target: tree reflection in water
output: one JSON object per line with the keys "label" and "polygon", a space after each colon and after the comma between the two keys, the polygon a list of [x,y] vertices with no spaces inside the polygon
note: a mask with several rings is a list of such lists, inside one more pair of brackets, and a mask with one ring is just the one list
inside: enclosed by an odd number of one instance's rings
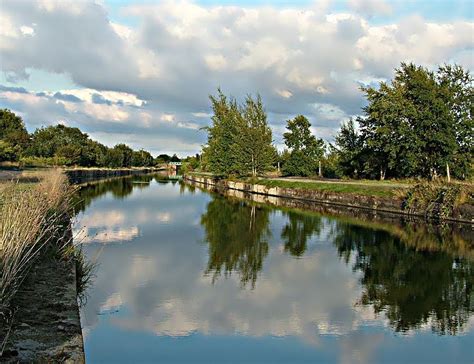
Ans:
{"label": "tree reflection in water", "polygon": [[268,226],[270,209],[247,204],[241,201],[232,201],[220,196],[215,196],[212,201],[208,204],[206,212],[201,216],[201,223],[205,230],[205,239],[209,245],[209,260],[205,274],[212,274],[213,283],[223,272],[226,277],[231,275],[235,270],[240,276],[241,285],[245,286],[249,283],[254,288],[259,273],[262,269],[264,259],[268,253],[268,240],[270,233]]}
{"label": "tree reflection in water", "polygon": [[[423,233],[419,226],[413,229],[408,226],[401,230],[389,232],[372,225],[364,226],[338,220],[325,219],[318,215],[292,211],[284,213],[288,219],[280,232],[285,251],[296,257],[301,257],[307,250],[308,241],[321,233],[324,224],[331,226],[331,233],[328,238],[335,246],[341,259],[347,264],[351,264],[354,270],[362,273],[363,294],[357,304],[372,305],[376,313],[385,313],[393,329],[398,332],[405,332],[429,323],[433,331],[439,334],[457,334],[467,322],[474,308],[473,286],[474,278],[472,255],[465,248],[469,243],[460,243],[459,236],[451,236],[452,240],[446,241],[448,234]],[[209,245],[209,258],[206,274],[213,273],[213,282],[223,273],[227,276],[234,272],[239,273],[242,287],[249,283],[254,288],[269,249],[268,240],[270,233],[268,229],[270,208],[230,200],[219,196],[214,196],[200,222],[205,229],[205,239]],[[454,250],[455,246],[464,248]],[[452,244],[454,238],[458,243]]]}
{"label": "tree reflection in water", "polygon": [[334,228],[333,242],[337,248],[341,258],[348,264],[352,261],[354,271],[360,271],[363,275],[361,281],[364,288],[360,303],[373,306],[376,313],[385,312],[393,328],[397,331],[405,331],[418,328],[423,324],[430,323],[433,331],[442,334],[456,334],[468,320],[473,310],[473,285],[474,279],[473,262],[466,258],[456,257],[441,250],[419,250],[414,246],[402,242],[399,238],[384,231],[374,230],[338,222]]}
{"label": "tree reflection in water", "polygon": [[281,237],[284,242],[284,247],[285,251],[290,253],[291,255],[299,257],[306,252],[308,239],[315,234],[319,234],[322,226],[322,220],[320,216],[298,213],[300,212],[291,211],[286,214],[288,217],[288,223],[282,228]]}

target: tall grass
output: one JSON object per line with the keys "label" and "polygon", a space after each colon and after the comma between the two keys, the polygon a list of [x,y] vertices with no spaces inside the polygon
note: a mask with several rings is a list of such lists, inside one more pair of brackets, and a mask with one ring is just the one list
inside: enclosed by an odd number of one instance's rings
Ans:
{"label": "tall grass", "polygon": [[65,235],[64,222],[68,212],[72,190],[68,183],[66,176],[60,170],[54,170],[43,173],[40,177],[40,182],[36,184],[24,185],[14,182],[9,182],[3,185],[0,191],[0,314],[4,316],[9,306],[10,301],[18,290],[28,271],[41,249],[51,242],[66,244],[65,239],[61,239]]}

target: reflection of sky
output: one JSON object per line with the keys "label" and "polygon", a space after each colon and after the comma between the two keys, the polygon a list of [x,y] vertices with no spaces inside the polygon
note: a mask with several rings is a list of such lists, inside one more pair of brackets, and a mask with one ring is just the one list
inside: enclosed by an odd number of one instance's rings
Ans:
{"label": "reflection of sky", "polygon": [[102,249],[97,274],[86,306],[82,309],[82,322],[85,336],[86,354],[89,361],[138,361],[155,358],[165,361],[206,362],[305,362],[317,360],[328,362],[357,362],[414,360],[419,358],[443,361],[457,357],[458,361],[472,355],[468,343],[474,336],[472,332],[460,337],[438,337],[425,330],[412,335],[394,335],[383,315],[375,317],[371,308],[355,305],[361,294],[360,277],[350,266],[341,262],[334,247],[326,241],[332,221],[326,219],[321,233],[309,239],[307,251],[302,259],[295,259],[283,251],[280,233],[288,218],[277,211],[270,215],[270,228],[272,234],[269,251],[254,290],[241,288],[238,275],[218,279],[213,286],[210,277],[203,275],[207,265],[207,245],[203,243],[204,233],[199,222],[211,197],[202,192],[180,194],[178,185],[152,183],[148,189],[137,189],[124,200],[115,200],[109,195],[92,203],[80,220],[86,231],[118,231],[136,228],[137,234],[128,239],[115,236],[124,243],[102,246],[103,241],[91,239],[85,250],[91,256]]}

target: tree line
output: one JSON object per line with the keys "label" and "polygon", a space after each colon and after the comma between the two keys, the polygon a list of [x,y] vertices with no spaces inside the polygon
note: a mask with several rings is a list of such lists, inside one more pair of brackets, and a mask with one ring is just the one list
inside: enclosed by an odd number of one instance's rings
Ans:
{"label": "tree line", "polygon": [[432,179],[442,176],[452,176],[459,179],[469,178],[473,175],[474,137],[474,84],[472,74],[458,65],[442,65],[435,71],[410,63],[403,63],[395,72],[395,77],[389,82],[381,82],[376,86],[361,87],[368,104],[363,108],[361,116],[342,123],[333,143],[326,143],[312,133],[310,121],[303,114],[287,121],[287,131],[283,135],[286,148],[279,154],[273,144],[272,132],[267,122],[267,116],[260,97],[247,96],[243,104],[238,104],[234,98],[226,97],[219,88],[217,96],[210,96],[213,113],[211,126],[207,128],[208,142],[203,149],[202,168],[218,176],[254,176],[281,168],[281,174],[291,176],[310,176],[318,174],[328,177],[340,177],[379,179],[416,177]]}
{"label": "tree line", "polygon": [[111,148],[93,140],[78,128],[65,126],[60,124],[53,126],[42,127],[35,130],[32,134],[28,133],[22,119],[9,110],[4,109],[0,111],[0,161],[17,161],[26,165],[63,165],[70,166],[75,165],[87,167],[107,167],[111,168],[130,167],[149,167],[164,163],[181,160],[175,155],[160,154],[156,159],[146,149],[134,150],[127,145],[122,143],[118,144]]}

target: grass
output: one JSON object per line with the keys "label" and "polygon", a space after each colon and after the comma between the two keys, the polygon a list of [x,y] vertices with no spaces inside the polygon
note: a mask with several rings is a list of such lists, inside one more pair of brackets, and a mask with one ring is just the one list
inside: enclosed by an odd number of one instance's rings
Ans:
{"label": "grass", "polygon": [[322,182],[316,181],[312,182],[308,181],[308,182],[286,180],[266,179],[260,179],[254,182],[271,188],[275,187],[286,188],[303,189],[316,190],[324,192],[342,193],[347,194],[368,196],[387,197],[399,197],[399,187],[395,187],[388,184],[360,184],[340,182]]}
{"label": "grass", "polygon": [[34,184],[29,183],[8,182],[1,185],[0,193],[0,314],[4,316],[7,311],[11,300],[17,291],[40,252],[49,243],[67,243],[61,238],[64,234],[64,220],[69,208],[69,200],[73,192],[64,174],[58,170],[51,170],[42,174],[38,183]]}

